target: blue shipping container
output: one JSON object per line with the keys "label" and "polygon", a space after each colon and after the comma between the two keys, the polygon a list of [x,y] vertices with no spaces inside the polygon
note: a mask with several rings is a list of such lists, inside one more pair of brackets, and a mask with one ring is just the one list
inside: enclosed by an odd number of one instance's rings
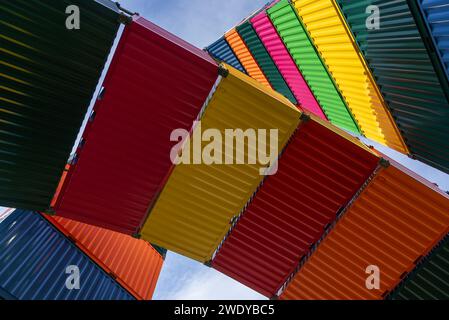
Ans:
{"label": "blue shipping container", "polygon": [[[16,210],[0,222],[0,298],[9,299],[32,300],[133,300],[134,298],[109,275],[82,252],[68,239],[50,224],[46,219],[36,212],[21,210]],[[76,269],[71,271],[69,266],[76,266],[79,271],[79,289],[75,288],[69,289],[78,282],[72,278],[77,274]]]}
{"label": "blue shipping container", "polygon": [[225,39],[221,38],[212,44],[208,47],[206,49],[213,57],[228,64],[241,71],[246,73],[244,68],[241,64],[239,60]]}
{"label": "blue shipping container", "polygon": [[449,0],[420,0],[419,3],[429,29],[431,33],[440,58],[445,70],[447,77],[449,78]]}

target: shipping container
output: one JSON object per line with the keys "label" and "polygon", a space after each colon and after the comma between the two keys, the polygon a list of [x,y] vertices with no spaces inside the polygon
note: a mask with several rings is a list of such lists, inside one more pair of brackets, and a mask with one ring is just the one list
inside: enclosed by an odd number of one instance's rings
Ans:
{"label": "shipping container", "polygon": [[53,208],[57,215],[131,235],[137,233],[151,205],[164,183],[172,166],[170,159],[170,151],[173,144],[170,140],[171,133],[178,128],[190,130],[218,76],[218,64],[205,52],[185,42],[141,17],[135,17],[133,21],[125,27],[104,83],[104,89],[96,103],[90,120],[85,130],[77,151]]}
{"label": "shipping container", "polygon": [[294,104],[298,105],[296,100],[276,66],[250,22],[251,21],[247,21],[236,27],[236,29],[239,34],[254,58],[269,81],[273,89],[282,94]]}
{"label": "shipping container", "polygon": [[335,0],[319,0],[313,1],[293,0],[293,4],[313,42],[345,99],[360,128],[362,134],[372,140],[391,147],[400,152],[407,153],[407,149],[380,92],[364,59],[355,43]]}
{"label": "shipping container", "polygon": [[[117,6],[112,2],[105,0],[90,1],[76,0],[70,2],[47,0],[17,0],[0,2],[0,28],[1,48],[0,79],[0,99],[2,106],[0,140],[0,206],[4,206],[36,210],[47,210],[62,172],[69,156],[119,27],[119,14]],[[82,28],[78,30],[70,30],[66,28],[66,8],[69,4],[78,6],[82,20]]]}
{"label": "shipping container", "polygon": [[419,263],[415,270],[405,278],[399,286],[389,295],[388,299],[397,300],[449,300],[449,276],[448,272],[449,268],[449,236],[446,236],[444,240],[426,257],[421,261]]}
{"label": "shipping container", "polygon": [[276,31],[265,11],[263,11],[251,19],[251,22],[258,35],[277,67],[298,102],[301,109],[308,111],[318,116],[323,119],[327,119],[299,70]]}
{"label": "shipping container", "polygon": [[383,155],[390,162],[383,165],[366,185],[355,200],[345,209],[335,226],[331,227],[329,234],[317,245],[310,257],[306,258],[280,298],[287,299],[381,299],[386,297],[415,266],[449,231],[449,196],[434,185],[420,177]]}
{"label": "shipping container", "polygon": [[[398,0],[364,0],[358,1],[338,0],[341,9],[360,49],[369,65],[383,96],[411,154],[417,159],[446,172],[449,172],[449,90],[445,90],[436,71],[425,40],[419,29],[409,6],[414,1]],[[380,15],[380,23],[379,28],[375,28],[375,23],[371,30],[366,27],[367,20],[371,23],[370,17],[376,13],[375,7],[379,9]],[[374,11],[367,11],[367,6],[374,6]]]}
{"label": "shipping container", "polygon": [[[188,141],[181,154],[194,155],[192,149],[195,144],[202,148],[194,153],[198,155],[205,155],[210,142],[198,140],[210,129],[217,129],[222,138],[214,136],[219,146],[213,151],[219,156],[209,163],[200,159],[198,164],[191,163],[196,159],[189,159],[175,167],[152,210],[142,230],[142,238],[155,244],[202,262],[209,261],[231,226],[231,222],[241,211],[263,178],[263,169],[269,166],[258,161],[253,165],[248,159],[256,147],[249,143],[252,132],[259,137],[258,145],[271,145],[274,150],[276,146],[269,137],[271,129],[278,130],[277,147],[280,152],[299,124],[301,113],[288,99],[230,66],[222,66],[229,74],[223,77],[209,99],[201,120],[201,126],[195,127],[192,136],[192,142]],[[234,136],[239,128],[248,137],[241,145],[244,149],[238,149]],[[239,164],[236,155],[244,156],[243,163]],[[232,146],[229,154],[228,147],[223,149],[223,144]],[[226,136],[233,138],[230,143],[225,141]],[[260,137],[266,129],[266,140]],[[272,153],[276,158],[279,153]],[[228,130],[233,130],[231,135]]]}
{"label": "shipping container", "polygon": [[127,235],[60,217],[48,217],[47,219],[61,232],[71,239],[79,248],[106,271],[110,274],[138,300],[151,300],[163,263],[163,258],[148,242],[131,237]]}
{"label": "shipping container", "polygon": [[225,34],[225,38],[235,54],[238,58],[247,72],[247,74],[269,88],[272,88],[266,77],[262,71],[240,36],[234,28]]}
{"label": "shipping container", "polygon": [[359,129],[347,107],[345,102],[336,85],[333,81],[308,35],[296,14],[295,10],[290,4],[288,0],[282,0],[274,6],[268,9],[267,12],[272,22],[286,46],[288,50],[325,113],[328,119],[334,124],[344,129],[355,133],[359,133]]}
{"label": "shipping container", "polygon": [[[81,251],[67,238],[37,212],[21,210],[16,210],[0,223],[0,298],[7,299],[32,300],[133,300],[133,296],[122,287],[93,261]],[[76,289],[78,283],[77,276],[79,281],[79,289]]]}
{"label": "shipping container", "polygon": [[313,244],[320,239],[327,227],[347,204],[375,170],[380,160],[378,155],[352,136],[315,116],[311,116],[308,121],[303,121],[280,157],[278,173],[267,177],[246,206],[241,216],[219,249],[212,262],[213,267],[268,297],[273,297],[297,267],[302,257],[306,255]]}
{"label": "shipping container", "polygon": [[448,43],[449,39],[449,2],[446,0],[420,0],[418,1],[419,8],[415,8],[416,4],[413,1],[411,4],[412,12],[415,13],[418,25],[423,19],[423,24],[429,33],[425,35],[432,39],[431,41],[434,45],[432,48],[430,42],[426,43],[429,45],[431,55],[435,50],[437,70],[439,67],[445,72],[445,76],[442,81],[449,82],[449,47]]}
{"label": "shipping container", "polygon": [[239,70],[246,73],[246,72],[236,55],[234,53],[224,37],[223,37],[218,40],[212,44],[207,47],[206,50],[208,52],[215,58],[230,65]]}

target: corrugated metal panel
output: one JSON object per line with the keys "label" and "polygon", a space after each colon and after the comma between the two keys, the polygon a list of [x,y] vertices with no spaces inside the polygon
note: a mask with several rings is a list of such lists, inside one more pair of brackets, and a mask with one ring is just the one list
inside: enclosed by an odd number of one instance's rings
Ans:
{"label": "corrugated metal panel", "polygon": [[359,126],[363,135],[370,139],[391,147],[403,153],[408,153],[407,149],[397,128],[389,112],[366,64],[346,25],[335,0],[293,0],[294,5],[322,58],[336,82]]}
{"label": "corrugated metal panel", "polygon": [[[142,230],[142,238],[168,249],[203,262],[208,261],[230,228],[231,219],[238,215],[263,178],[259,172],[261,164],[237,164],[232,164],[179,164],[174,169],[150,214]],[[230,66],[226,66],[230,74],[222,79],[209,101],[201,120],[201,130],[218,129],[225,138],[225,129],[268,129],[278,129],[278,143],[280,151],[298,125],[301,112],[283,96],[259,83]],[[201,134],[200,127],[195,127],[193,136]],[[248,153],[247,140],[245,146],[245,160]],[[203,148],[210,143],[202,142]]]}
{"label": "corrugated metal panel", "polygon": [[[9,299],[32,300],[132,300],[133,297],[58,231],[46,220],[39,214],[35,212],[17,210],[0,224],[0,294]],[[79,267],[80,283],[79,290],[66,288],[66,280],[71,275],[66,273],[66,268],[71,265]]]}
{"label": "corrugated metal panel", "polygon": [[340,95],[338,90],[333,82],[307,34],[304,29],[293,8],[287,0],[283,0],[266,11],[290,53],[301,72],[329,120],[336,125],[344,129],[357,133],[359,132],[358,128],[349,112],[343,99]]}
{"label": "corrugated metal panel", "polygon": [[433,37],[434,42],[442,65],[446,73],[446,77],[449,78],[449,2],[446,0],[419,0],[418,2],[424,14],[425,20]]}
{"label": "corrugated metal panel", "polygon": [[240,36],[235,29],[234,29],[225,34],[225,38],[235,54],[238,58],[247,72],[249,76],[250,76],[271,89],[271,86],[264,74],[251,54]]}
{"label": "corrugated metal panel", "polygon": [[259,37],[263,43],[273,60],[295,97],[299,103],[301,108],[315,114],[323,119],[327,119],[311,91],[279,36],[276,30],[272,24],[265,11],[264,11],[254,17],[251,22]]}
{"label": "corrugated metal panel", "polygon": [[163,259],[161,255],[148,243],[123,234],[60,217],[48,217],[48,220],[52,223],[63,233],[67,235],[76,242],[78,247],[105,270],[115,276],[117,281],[138,299],[143,299],[150,300],[152,296],[162,267]]}
{"label": "corrugated metal panel", "polygon": [[449,236],[445,236],[447,237],[434,249],[430,255],[423,260],[411,274],[404,279],[402,284],[389,296],[389,299],[400,300],[449,300]]}
{"label": "corrugated metal panel", "polygon": [[311,246],[320,239],[327,225],[333,221],[338,213],[349,201],[375,170],[379,161],[379,156],[348,134],[313,116],[309,121],[303,122],[281,155],[279,162],[279,171],[274,175],[266,178],[247,206],[240,219],[230,233],[212,262],[214,268],[234,278],[240,282],[269,297],[273,297],[297,267],[301,258],[308,253]]}
{"label": "corrugated metal panel", "polygon": [[[410,151],[416,158],[441,170],[449,173],[449,104],[433,65],[425,44],[416,24],[407,1],[375,0],[352,1],[348,0],[338,0],[340,6],[364,56],[375,77],[381,91]],[[381,13],[380,30],[367,30],[366,21],[370,14],[365,13],[368,5],[377,5]]]}
{"label": "corrugated metal panel", "polygon": [[[417,176],[390,159],[391,165],[380,170],[352,204],[348,208],[336,225],[318,246],[315,251],[298,272],[281,297],[285,299],[381,299],[398,284],[405,275],[414,269],[416,262],[436,245],[449,230],[449,196],[441,191],[432,184]],[[369,290],[366,285],[366,281],[369,276],[365,271],[371,265],[379,267],[380,273],[380,289]]]}
{"label": "corrugated metal panel", "polygon": [[209,53],[217,59],[226,63],[241,71],[246,73],[246,72],[236,55],[234,53],[224,37],[211,44],[206,49]]}
{"label": "corrugated metal panel", "polygon": [[[118,10],[114,11],[96,1],[16,0],[18,1],[0,1],[0,35],[2,39],[0,69],[0,96],[1,106],[0,120],[1,124],[0,137],[0,205],[4,206],[43,210],[48,209],[50,202],[70,153],[118,29]],[[68,16],[65,12],[67,5],[79,5],[83,28],[74,31],[66,29],[65,21]]]}
{"label": "corrugated metal panel", "polygon": [[297,102],[282,76],[264,46],[250,22],[249,20],[235,28],[245,43],[247,47],[267,78],[274,90],[275,90],[287,97],[293,104],[297,104]]}
{"label": "corrugated metal panel", "polygon": [[130,24],[126,26],[104,83],[105,91],[94,107],[95,117],[87,126],[77,152],[76,160],[70,168],[54,208],[57,214],[71,219],[129,234],[133,234],[138,231],[152,202],[161,188],[172,165],[169,154],[171,149],[170,134],[177,128],[190,129],[218,76],[218,66],[206,52],[196,48],[139,16]]}

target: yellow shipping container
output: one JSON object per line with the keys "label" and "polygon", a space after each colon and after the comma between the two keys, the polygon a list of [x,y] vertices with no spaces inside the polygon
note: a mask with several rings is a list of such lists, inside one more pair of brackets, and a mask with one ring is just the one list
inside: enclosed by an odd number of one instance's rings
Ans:
{"label": "yellow shipping container", "polygon": [[293,0],[292,2],[319,52],[336,82],[351,112],[358,123],[364,136],[408,155],[408,150],[379,90],[365,61],[356,44],[335,0]]}
{"label": "yellow shipping container", "polygon": [[[142,238],[160,246],[202,262],[209,261],[230,228],[232,219],[240,213],[263,179],[260,173],[261,163],[249,164],[244,160],[245,164],[188,164],[182,163],[175,166],[157,201],[154,205],[141,231]],[[300,123],[301,113],[291,102],[281,95],[228,65],[221,66],[230,72],[227,76],[223,77],[210,98],[201,119],[201,125],[197,125],[193,130],[191,141],[182,147],[182,155],[189,154],[194,157],[192,146],[196,144],[195,138],[205,134],[207,129],[217,129],[225,137],[225,130],[252,129],[259,133],[261,129],[267,131],[267,136],[270,129],[278,129],[278,138],[276,158]],[[244,144],[245,159],[254,148],[248,149],[248,138]],[[204,152],[206,146],[212,142],[201,141],[201,148]],[[219,158],[224,159],[225,151],[219,153]],[[226,159],[232,160],[228,153]],[[273,140],[267,139],[267,145]],[[259,140],[258,144],[264,141]]]}

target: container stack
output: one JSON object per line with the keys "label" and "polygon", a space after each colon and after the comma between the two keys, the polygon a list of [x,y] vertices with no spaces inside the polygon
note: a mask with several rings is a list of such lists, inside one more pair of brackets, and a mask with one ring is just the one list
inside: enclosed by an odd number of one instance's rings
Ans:
{"label": "container stack", "polygon": [[[449,173],[448,9],[447,0],[293,0],[273,1],[243,20],[203,51],[108,0],[71,1],[80,8],[84,26],[79,30],[66,29],[66,9],[62,2],[17,0],[0,4],[0,36],[4,39],[0,67],[0,98],[4,112],[0,112],[0,206],[15,208],[0,215],[0,299],[152,299],[167,249],[212,267],[271,299],[441,299],[449,297],[447,266],[449,223],[449,196],[433,184],[361,141],[365,137]],[[370,272],[379,272],[378,285],[370,286],[367,279]],[[376,27],[376,10],[381,13],[380,25]],[[102,72],[105,76],[102,86],[97,87]]]}

